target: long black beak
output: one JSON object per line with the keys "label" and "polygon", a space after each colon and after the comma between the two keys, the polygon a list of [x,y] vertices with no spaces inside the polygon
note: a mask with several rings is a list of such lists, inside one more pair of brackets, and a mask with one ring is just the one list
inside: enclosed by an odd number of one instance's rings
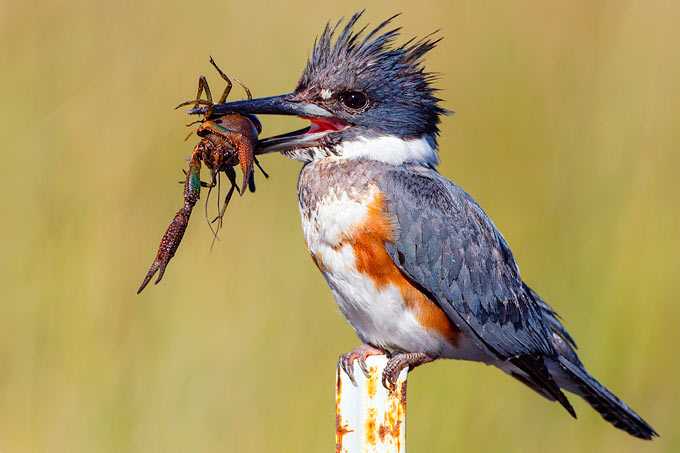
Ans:
{"label": "long black beak", "polygon": [[[264,114],[287,115],[310,117],[332,117],[331,113],[320,107],[314,104],[303,102],[297,99],[293,93],[282,95],[255,99],[238,101],[221,104],[216,104],[213,108],[212,116],[221,116],[229,113],[250,114]],[[192,114],[205,114],[207,108],[205,107],[190,109],[187,113]]]}
{"label": "long black beak", "polygon": [[[212,118],[231,113],[246,115],[266,114],[298,116],[311,119],[315,118],[324,119],[315,121],[325,125],[319,129],[319,125],[314,129],[310,127],[280,135],[258,140],[255,155],[264,154],[274,152],[282,152],[317,146],[324,136],[334,131],[341,130],[350,125],[334,117],[332,113],[314,104],[299,100],[293,93],[277,96],[238,101],[214,105],[211,116]],[[207,109],[206,107],[190,109],[187,113],[204,115]]]}

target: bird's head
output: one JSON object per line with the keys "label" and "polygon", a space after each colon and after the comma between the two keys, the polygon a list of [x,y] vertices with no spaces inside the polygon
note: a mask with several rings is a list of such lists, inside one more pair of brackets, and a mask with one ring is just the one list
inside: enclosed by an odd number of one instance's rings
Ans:
{"label": "bird's head", "polygon": [[214,115],[232,112],[247,114],[272,114],[295,115],[308,120],[312,123],[310,127],[259,141],[258,154],[278,152],[302,161],[324,158],[365,158],[398,164],[410,162],[431,166],[437,165],[437,138],[440,115],[447,113],[440,105],[432,84],[434,76],[423,69],[422,57],[439,42],[426,38],[419,40],[413,39],[398,47],[392,45],[400,29],[388,29],[395,16],[388,19],[369,32],[364,34],[365,27],[356,32],[355,25],[362,13],[357,13],[340,29],[341,21],[332,28],[329,23],[315,43],[311,56],[294,92],[279,96],[227,103],[215,106]]}

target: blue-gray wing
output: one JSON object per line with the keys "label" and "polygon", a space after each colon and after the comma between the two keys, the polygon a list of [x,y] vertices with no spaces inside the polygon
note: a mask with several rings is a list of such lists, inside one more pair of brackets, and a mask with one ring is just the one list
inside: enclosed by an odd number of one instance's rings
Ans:
{"label": "blue-gray wing", "polygon": [[396,264],[414,283],[431,297],[457,326],[493,357],[503,359],[536,354],[554,356],[550,325],[543,316],[540,302],[534,298],[534,293],[522,282],[517,264],[505,240],[479,205],[462,189],[433,170],[420,167],[397,167],[381,176],[378,185],[386,196],[387,210],[398,226],[394,241],[386,244],[387,251]]}

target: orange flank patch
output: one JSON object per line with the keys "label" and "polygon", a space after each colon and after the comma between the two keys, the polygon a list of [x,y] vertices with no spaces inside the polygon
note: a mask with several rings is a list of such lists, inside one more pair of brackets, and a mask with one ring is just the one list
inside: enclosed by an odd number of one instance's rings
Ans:
{"label": "orange flank patch", "polygon": [[354,231],[351,237],[344,239],[353,246],[356,259],[357,270],[368,275],[372,279],[379,290],[389,285],[393,285],[398,288],[407,306],[411,310],[418,321],[429,331],[435,331],[442,335],[455,347],[461,332],[438,306],[410,282],[392,260],[383,244],[394,240],[394,232],[395,228],[386,211],[384,195],[378,192],[370,205],[366,222]]}

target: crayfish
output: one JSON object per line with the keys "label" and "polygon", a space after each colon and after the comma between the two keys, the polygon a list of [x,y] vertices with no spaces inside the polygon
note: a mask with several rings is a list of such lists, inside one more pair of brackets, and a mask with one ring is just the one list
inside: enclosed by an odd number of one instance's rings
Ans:
{"label": "crayfish", "polygon": [[[219,213],[212,222],[218,221],[217,229],[213,231],[215,239],[221,226],[223,215],[235,189],[243,196],[247,185],[251,192],[255,192],[254,177],[254,163],[267,176],[254,155],[258,135],[261,131],[261,124],[255,116],[232,113],[213,118],[212,111],[215,104],[212,100],[212,95],[205,76],[199,76],[197,99],[181,103],[177,108],[189,105],[206,105],[207,109],[199,127],[194,132],[202,139],[195,147],[189,159],[189,169],[184,172],[186,176],[184,183],[184,205],[177,213],[163,236],[155,259],[139,289],[138,294],[144,289],[155,274],[159,273],[154,285],[161,280],[168,264],[174,255],[185,233],[193,207],[199,199],[201,187],[209,188],[208,197],[212,188],[219,185],[219,174],[225,173],[231,184]],[[217,104],[224,103],[232,87],[231,81],[216,64],[211,57],[210,62],[228,84]],[[210,171],[211,178],[209,182],[200,181],[201,161]],[[242,187],[237,186],[234,166],[239,164],[243,174]],[[251,93],[245,85],[236,79],[246,93],[248,99],[252,99]],[[208,100],[200,99],[204,91]]]}

